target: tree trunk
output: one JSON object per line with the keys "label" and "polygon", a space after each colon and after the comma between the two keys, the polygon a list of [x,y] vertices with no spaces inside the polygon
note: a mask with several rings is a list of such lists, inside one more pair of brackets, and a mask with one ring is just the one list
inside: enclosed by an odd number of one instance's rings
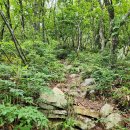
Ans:
{"label": "tree trunk", "polygon": [[56,40],[58,40],[57,28],[56,21],[56,2],[54,6],[53,16],[54,18],[53,17],[54,21],[54,32]]}
{"label": "tree trunk", "polygon": [[38,8],[39,10],[38,5],[39,7],[38,2],[39,1],[35,0],[34,3],[33,11],[34,15],[34,20],[35,18],[34,22],[33,26],[34,24],[34,29],[37,33],[39,31],[40,33],[40,23],[41,22],[37,21],[37,17],[39,12]]}
{"label": "tree trunk", "polygon": [[4,40],[3,39],[4,33],[5,28],[4,30],[5,26],[5,23],[2,23],[2,25],[0,33],[0,41]]}
{"label": "tree trunk", "polygon": [[7,27],[8,28],[14,42],[16,49],[18,52],[19,56],[23,62],[25,65],[27,61],[27,60],[20,45],[18,41],[15,36],[14,32],[6,18],[3,12],[0,10],[0,14]]}
{"label": "tree trunk", "polygon": [[43,42],[46,42],[45,27],[45,18],[44,20],[45,12],[45,0],[42,0],[41,6],[42,16],[42,36]]}
{"label": "tree trunk", "polygon": [[79,52],[81,45],[81,38],[82,34],[81,31],[80,24],[78,24],[78,43],[77,54]]}
{"label": "tree trunk", "polygon": [[21,19],[21,23],[23,31],[24,31],[25,25],[24,15],[23,8],[23,1],[21,0],[19,0],[20,7]]}
{"label": "tree trunk", "polygon": [[[104,33],[105,33],[104,29],[104,25],[103,14],[102,14],[100,20],[100,22],[99,29],[100,27],[99,32],[100,39],[101,47],[101,51],[103,51],[105,46],[105,38]],[[101,0],[98,0],[101,8],[102,9],[102,13],[105,13],[104,12],[103,4]]]}
{"label": "tree trunk", "polygon": [[103,51],[105,46],[105,42],[104,31],[104,24],[102,19],[101,17],[100,28],[99,33],[100,37],[101,47],[101,51]]}
{"label": "tree trunk", "polygon": [[6,0],[8,1],[4,2],[6,8],[8,20],[11,28],[12,28],[12,25],[10,12],[10,0]]}
{"label": "tree trunk", "polygon": [[[117,53],[116,53],[118,42],[119,44],[118,34],[117,32],[114,36],[115,30],[114,29],[115,23],[114,22],[115,14],[113,5],[112,0],[104,0],[105,4],[106,7],[109,15],[110,23],[110,33],[112,46],[111,47],[111,67],[113,68],[114,67],[117,60]],[[117,29],[116,31],[118,31]]]}

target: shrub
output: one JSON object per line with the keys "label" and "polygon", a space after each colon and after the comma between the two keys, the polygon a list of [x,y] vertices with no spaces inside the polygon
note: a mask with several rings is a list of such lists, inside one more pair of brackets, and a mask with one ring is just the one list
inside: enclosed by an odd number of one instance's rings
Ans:
{"label": "shrub", "polygon": [[39,128],[47,127],[48,121],[46,117],[40,112],[35,108],[30,106],[31,107],[22,107],[14,105],[15,106],[9,105],[11,104],[6,105],[2,104],[4,105],[0,105],[0,124],[1,126],[6,125],[17,123],[17,126],[18,124],[20,125],[16,128],[23,126],[21,127],[28,126]]}

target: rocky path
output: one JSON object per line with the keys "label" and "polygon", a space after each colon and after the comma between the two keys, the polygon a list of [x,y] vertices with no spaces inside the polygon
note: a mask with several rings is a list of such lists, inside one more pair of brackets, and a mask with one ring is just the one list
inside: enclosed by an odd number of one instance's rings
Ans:
{"label": "rocky path", "polygon": [[[46,113],[47,117],[54,123],[50,124],[50,129],[53,129],[53,125],[55,127],[57,124],[57,130],[58,130],[58,126],[62,122],[66,119],[70,118],[74,119],[75,124],[73,128],[75,129],[84,130],[101,130],[112,129],[116,130],[116,126],[117,126],[122,122],[122,118],[118,111],[114,106],[114,105],[103,102],[105,101],[95,100],[94,97],[94,92],[95,82],[93,78],[88,78],[84,80],[82,80],[82,76],[79,74],[73,74],[67,73],[66,75],[66,79],[64,82],[53,84],[50,87],[52,91],[53,92],[48,93],[48,92],[40,94],[40,99],[42,99],[42,101],[39,105],[43,113]],[[66,69],[69,69],[73,66],[69,65],[66,65]],[[91,100],[87,97],[91,95]],[[62,130],[61,127],[59,130]]]}

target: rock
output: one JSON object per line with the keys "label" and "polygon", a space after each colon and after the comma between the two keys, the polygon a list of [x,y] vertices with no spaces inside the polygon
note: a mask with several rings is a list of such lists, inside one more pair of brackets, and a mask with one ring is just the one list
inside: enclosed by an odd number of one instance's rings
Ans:
{"label": "rock", "polygon": [[41,111],[47,114],[51,114],[60,115],[67,115],[67,111],[65,110],[49,110],[51,111],[45,110],[43,110]]}
{"label": "rock", "polygon": [[100,111],[100,115],[103,117],[105,117],[109,115],[111,112],[112,114],[113,108],[114,107],[109,104],[105,104],[101,109]]}
{"label": "rock", "polygon": [[79,75],[75,74],[72,74],[68,76],[71,78],[75,78]]}
{"label": "rock", "polygon": [[72,67],[72,65],[67,65],[66,68],[68,70],[70,70]]}
{"label": "rock", "polygon": [[89,90],[91,91],[88,93],[93,94],[95,93],[95,90]]}
{"label": "rock", "polygon": [[80,85],[83,87],[90,86],[88,85],[93,85],[95,82],[94,78],[87,78],[89,79],[85,79],[85,81]]}
{"label": "rock", "polygon": [[39,105],[42,109],[48,110],[52,110],[56,109],[56,107],[51,105],[40,102]]}
{"label": "rock", "polygon": [[108,130],[113,128],[119,125],[120,125],[120,124],[122,120],[122,118],[120,114],[116,113],[113,113],[111,114],[107,117],[105,123],[106,121],[106,129]]}
{"label": "rock", "polygon": [[95,125],[94,121],[93,121],[90,119],[86,117],[81,117],[81,115],[79,119],[77,119],[76,124],[76,126],[83,130],[89,130],[95,127]]}
{"label": "rock", "polygon": [[77,114],[86,116],[95,118],[99,118],[99,114],[100,116],[99,112],[92,109],[89,109],[82,106],[74,106],[74,112]]}
{"label": "rock", "polygon": [[96,88],[96,86],[94,85],[90,85],[88,86],[82,86],[81,89],[83,91],[89,91],[90,93],[91,90],[95,90]]}
{"label": "rock", "polygon": [[82,94],[81,92],[81,94],[83,98],[86,98],[87,96],[91,97],[89,96],[94,96],[94,95],[96,91],[95,88],[96,90],[96,86],[94,85],[89,85],[91,86],[80,87],[81,89]]}
{"label": "rock", "polygon": [[51,111],[45,110],[41,110],[41,112],[45,114],[48,118],[53,119],[65,119],[67,115],[67,111],[65,110],[49,110]]}
{"label": "rock", "polygon": [[[67,100],[65,99],[65,95],[64,94],[61,90],[56,87],[54,88],[53,89],[51,93],[47,92],[41,93],[40,96],[39,100],[42,100],[42,102],[47,104],[61,108],[65,108],[67,104]],[[43,107],[41,103],[38,105],[42,108],[44,108],[44,105]]]}

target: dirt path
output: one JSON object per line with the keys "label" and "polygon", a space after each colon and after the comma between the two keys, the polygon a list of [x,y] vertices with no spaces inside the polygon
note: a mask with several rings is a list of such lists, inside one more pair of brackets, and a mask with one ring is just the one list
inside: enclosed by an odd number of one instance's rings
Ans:
{"label": "dirt path", "polygon": [[[95,98],[95,94],[94,96],[93,93],[90,94],[91,98],[88,97],[88,95],[86,96],[87,91],[87,87],[93,87],[94,84],[86,86],[82,86],[82,85],[84,81],[82,79],[82,75],[80,73],[76,74],[74,73],[70,73],[69,69],[71,69],[72,65],[68,65],[64,62],[61,62],[64,64],[67,71],[66,72],[65,80],[64,82],[56,83],[52,83],[50,87],[52,88],[56,87],[60,89],[67,97],[71,97],[71,101],[72,99],[73,101],[72,107],[74,108],[75,107],[77,111],[78,114],[82,116],[78,116],[81,120],[84,119],[86,120],[86,118],[91,120],[92,122],[94,118],[100,118],[99,114],[101,109],[104,105],[106,103],[105,100],[103,100]],[[100,124],[95,124],[97,125],[90,130],[105,130],[103,126],[99,123]],[[113,104],[109,103],[113,106],[115,110],[116,108]],[[91,112],[92,110],[92,114]]]}

